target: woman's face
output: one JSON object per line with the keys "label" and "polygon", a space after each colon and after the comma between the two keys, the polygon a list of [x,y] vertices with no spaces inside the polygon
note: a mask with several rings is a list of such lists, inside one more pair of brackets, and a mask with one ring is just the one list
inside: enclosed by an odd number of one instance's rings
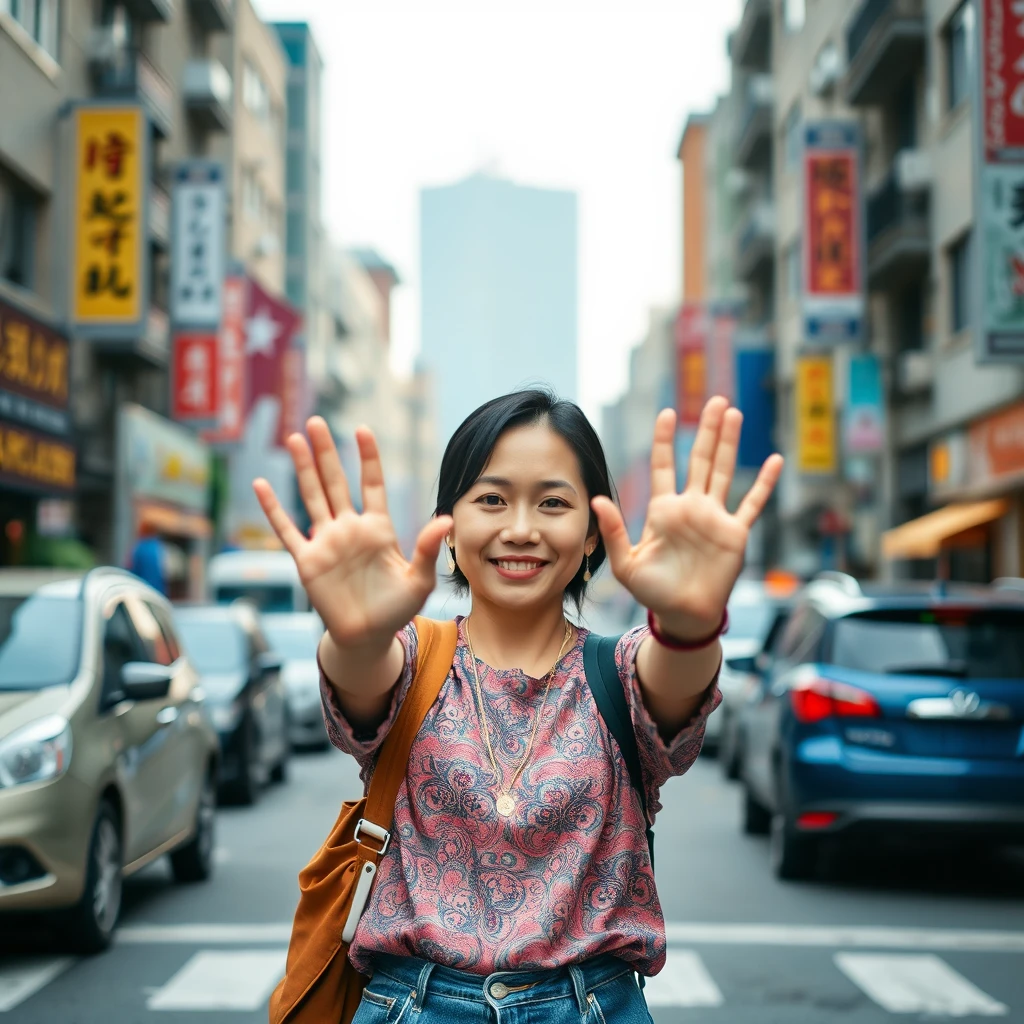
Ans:
{"label": "woman's face", "polygon": [[542,421],[507,431],[497,443],[480,477],[453,507],[454,524],[449,535],[460,568],[465,575],[475,598],[519,609],[560,599],[585,558],[597,544],[596,527],[591,533],[589,499],[575,454],[566,441]]}

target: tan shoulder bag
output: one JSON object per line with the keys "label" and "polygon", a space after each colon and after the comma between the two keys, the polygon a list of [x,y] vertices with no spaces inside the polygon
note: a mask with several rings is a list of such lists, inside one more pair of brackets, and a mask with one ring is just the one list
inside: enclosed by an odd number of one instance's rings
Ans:
{"label": "tan shoulder bag", "polygon": [[270,1024],[348,1024],[354,1017],[367,981],[349,962],[348,951],[379,864],[389,845],[398,790],[406,775],[411,746],[427,712],[437,698],[451,668],[457,643],[457,627],[454,621],[437,622],[417,616],[418,653],[416,674],[380,752],[366,798],[344,803],[330,836],[299,876],[300,898],[293,924],[284,977],[270,999]]}

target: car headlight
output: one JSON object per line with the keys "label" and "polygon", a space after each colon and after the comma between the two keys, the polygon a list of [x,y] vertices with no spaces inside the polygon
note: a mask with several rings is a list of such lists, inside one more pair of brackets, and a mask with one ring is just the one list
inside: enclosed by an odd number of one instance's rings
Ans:
{"label": "car headlight", "polygon": [[71,726],[67,719],[59,715],[50,715],[24,726],[0,741],[0,788],[7,788],[23,784],[53,780],[64,774],[70,765],[72,753],[72,735]]}
{"label": "car headlight", "polygon": [[242,705],[237,701],[227,705],[218,705],[210,708],[211,718],[213,725],[218,731],[227,732],[233,730],[240,720],[242,712]]}

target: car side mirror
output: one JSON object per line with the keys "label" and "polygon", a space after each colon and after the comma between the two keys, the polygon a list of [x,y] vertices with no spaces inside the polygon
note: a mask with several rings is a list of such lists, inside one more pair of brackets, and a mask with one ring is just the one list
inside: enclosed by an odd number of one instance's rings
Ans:
{"label": "car side mirror", "polygon": [[280,671],[282,669],[284,661],[280,654],[274,651],[266,651],[257,655],[255,662],[257,674],[261,677]]}
{"label": "car side mirror", "polygon": [[726,663],[729,669],[737,673],[746,674],[755,674],[757,670],[756,664],[757,660],[755,656],[746,656],[727,659]]}
{"label": "car side mirror", "polygon": [[140,701],[166,698],[174,676],[172,667],[146,662],[128,662],[122,667],[121,674],[122,689],[126,698]]}

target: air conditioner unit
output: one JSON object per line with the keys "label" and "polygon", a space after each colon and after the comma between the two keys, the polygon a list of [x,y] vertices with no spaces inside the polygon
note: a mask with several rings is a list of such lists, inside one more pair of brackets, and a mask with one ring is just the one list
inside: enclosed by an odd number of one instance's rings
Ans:
{"label": "air conditioner unit", "polygon": [[843,57],[839,49],[835,43],[830,41],[820,50],[808,78],[810,91],[817,96],[824,96],[832,92],[845,72]]}
{"label": "air conditioner unit", "polygon": [[904,352],[898,357],[897,368],[897,374],[900,390],[906,393],[914,393],[930,389],[934,381],[934,363],[931,353],[926,350],[913,350]]}
{"label": "air conditioner unit", "polygon": [[895,159],[895,169],[896,179],[902,192],[918,192],[925,191],[931,187],[933,180],[933,168],[931,154],[928,150],[908,148],[897,152]]}
{"label": "air conditioner unit", "polygon": [[121,26],[115,24],[92,29],[89,35],[87,45],[87,55],[89,64],[95,68],[104,68],[116,64],[125,55],[126,40],[124,31]]}

